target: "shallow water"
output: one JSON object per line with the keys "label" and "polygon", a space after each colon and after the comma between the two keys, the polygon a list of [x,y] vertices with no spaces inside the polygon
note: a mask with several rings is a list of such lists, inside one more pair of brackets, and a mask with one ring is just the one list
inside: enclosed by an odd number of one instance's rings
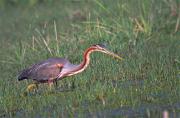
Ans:
{"label": "shallow water", "polygon": [[88,113],[88,115],[86,116],[90,117],[94,116],[101,117],[106,117],[104,118],[113,117],[122,116],[130,118],[133,117],[152,117],[163,116],[163,112],[166,111],[168,112],[170,118],[179,117],[180,117],[180,102],[178,103],[176,103],[172,105],[160,105],[162,106],[158,105],[141,105],[138,107],[133,108],[126,106],[114,109],[106,110],[101,111],[93,113]]}
{"label": "shallow water", "polygon": [[[167,111],[169,118],[175,118],[175,117],[179,118],[180,116],[180,102],[172,105],[141,105],[137,107],[133,108],[128,106],[125,106],[114,109],[108,109],[96,112],[91,112],[82,113],[85,115],[82,115],[90,118],[93,117],[101,117],[105,118],[114,117],[125,117],[129,118],[140,117],[163,117],[163,113]],[[1,114],[0,118],[1,117],[5,117],[3,118],[10,117],[22,117],[27,116],[24,114],[26,114],[24,110],[20,109],[20,110],[13,111],[11,114],[7,113]],[[53,110],[48,108],[49,109],[44,108],[45,111],[50,113],[51,114]],[[74,117],[78,118],[80,113],[76,112],[74,115]],[[41,118],[41,115],[37,113],[34,117]],[[69,115],[65,113],[60,114],[64,116],[64,117],[68,117]],[[59,115],[58,113],[57,115]]]}

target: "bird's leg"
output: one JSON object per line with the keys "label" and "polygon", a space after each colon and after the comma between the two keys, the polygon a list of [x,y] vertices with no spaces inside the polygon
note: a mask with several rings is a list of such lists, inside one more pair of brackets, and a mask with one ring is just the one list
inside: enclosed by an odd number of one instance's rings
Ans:
{"label": "bird's leg", "polygon": [[56,79],[54,82],[55,84],[55,88],[57,89],[58,88],[58,84]]}
{"label": "bird's leg", "polygon": [[48,81],[48,84],[51,91],[52,89],[53,83],[53,79],[51,77]]}
{"label": "bird's leg", "polygon": [[28,92],[30,92],[34,90],[38,89],[38,83],[36,82],[37,83],[33,83],[29,85],[28,86],[26,90]]}

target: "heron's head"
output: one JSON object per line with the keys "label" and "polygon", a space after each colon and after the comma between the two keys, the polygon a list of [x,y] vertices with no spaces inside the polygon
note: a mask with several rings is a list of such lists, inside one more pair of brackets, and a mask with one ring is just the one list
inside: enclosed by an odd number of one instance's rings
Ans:
{"label": "heron's head", "polygon": [[105,53],[112,56],[121,60],[123,60],[123,58],[113,52],[109,50],[108,49],[104,44],[95,44],[97,45],[93,45],[92,48],[94,48],[94,50]]}

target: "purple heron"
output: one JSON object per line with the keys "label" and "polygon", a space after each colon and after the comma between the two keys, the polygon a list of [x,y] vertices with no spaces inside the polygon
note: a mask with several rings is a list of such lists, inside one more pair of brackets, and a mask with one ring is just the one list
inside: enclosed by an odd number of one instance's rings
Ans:
{"label": "purple heron", "polygon": [[122,58],[116,54],[108,50],[104,45],[100,44],[95,44],[97,45],[93,45],[86,49],[83,56],[83,61],[78,65],[71,64],[67,59],[61,58],[50,58],[46,60],[40,62],[31,66],[30,67],[23,70],[22,71],[19,75],[18,78],[18,80],[31,79],[37,82],[36,83],[36,84],[29,85],[28,88],[29,89],[36,85],[40,83],[47,83],[50,85],[51,85],[58,80],[60,80],[63,78],[74,75],[80,73],[86,69],[90,62],[90,55],[91,53],[96,51],[105,53],[106,54],[107,54],[122,60]]}

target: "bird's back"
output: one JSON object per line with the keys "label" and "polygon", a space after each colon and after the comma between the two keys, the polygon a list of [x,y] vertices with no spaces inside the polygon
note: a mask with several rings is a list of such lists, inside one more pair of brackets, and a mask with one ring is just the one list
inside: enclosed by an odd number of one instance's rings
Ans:
{"label": "bird's back", "polygon": [[42,81],[40,82],[46,81],[51,78],[53,79],[56,78],[59,73],[60,73],[61,69],[61,68],[57,66],[57,64],[62,65],[62,66],[70,62],[63,58],[50,58],[46,60],[45,60],[33,65],[26,69],[25,69],[19,74],[18,79],[19,80],[28,79],[30,78],[37,81]]}

